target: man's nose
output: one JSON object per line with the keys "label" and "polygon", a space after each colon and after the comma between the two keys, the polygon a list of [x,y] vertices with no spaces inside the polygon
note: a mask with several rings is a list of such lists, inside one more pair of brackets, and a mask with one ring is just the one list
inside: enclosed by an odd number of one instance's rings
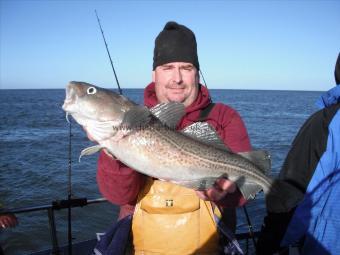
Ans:
{"label": "man's nose", "polygon": [[175,68],[173,72],[173,81],[177,83],[178,84],[180,84],[182,81],[182,74],[180,68]]}

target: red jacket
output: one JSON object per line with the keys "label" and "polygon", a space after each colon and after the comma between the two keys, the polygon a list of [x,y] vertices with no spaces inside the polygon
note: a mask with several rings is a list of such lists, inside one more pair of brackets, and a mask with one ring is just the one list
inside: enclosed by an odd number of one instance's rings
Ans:
{"label": "red jacket", "polygon": [[[98,162],[97,180],[99,189],[103,196],[113,203],[121,206],[120,218],[133,212],[134,207],[139,192],[143,186],[145,181],[145,176],[126,166],[118,160],[114,160],[105,153],[101,152]],[[217,103],[213,108],[209,114],[206,121],[213,126],[224,142],[233,152],[241,152],[251,150],[249,138],[244,124],[239,114],[229,106]],[[200,85],[200,90],[197,99],[193,104],[186,108],[186,114],[178,125],[178,129],[182,129],[198,120],[201,110],[211,103],[210,95],[206,87]],[[246,201],[238,190],[231,194],[228,194],[223,200],[218,202],[218,205],[226,207],[235,207],[243,205]],[[158,102],[155,94],[154,83],[150,83],[146,88],[144,92],[144,104],[149,108],[155,106]]]}

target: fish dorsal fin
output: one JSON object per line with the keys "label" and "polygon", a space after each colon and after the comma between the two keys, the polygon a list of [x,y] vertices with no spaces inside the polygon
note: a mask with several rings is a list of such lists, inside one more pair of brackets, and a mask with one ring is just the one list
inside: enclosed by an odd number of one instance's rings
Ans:
{"label": "fish dorsal fin", "polygon": [[147,107],[138,105],[133,107],[125,113],[123,120],[120,126],[123,128],[131,129],[135,128],[139,128],[143,127],[151,121],[152,115],[150,111]]}
{"label": "fish dorsal fin", "polygon": [[177,125],[185,113],[185,108],[183,104],[181,103],[173,102],[169,102],[171,103],[161,103],[151,108],[150,107],[150,112],[157,118],[165,125],[171,128],[175,129]]}
{"label": "fish dorsal fin", "polygon": [[271,170],[271,158],[270,154],[266,151],[262,150],[252,150],[254,151],[245,152],[241,152],[237,154],[247,159],[257,166],[264,174],[269,175]]}
{"label": "fish dorsal fin", "polygon": [[230,150],[223,142],[215,130],[209,123],[205,122],[196,122],[182,130],[181,132],[190,137],[195,139],[208,145],[210,145],[223,150],[230,151]]}

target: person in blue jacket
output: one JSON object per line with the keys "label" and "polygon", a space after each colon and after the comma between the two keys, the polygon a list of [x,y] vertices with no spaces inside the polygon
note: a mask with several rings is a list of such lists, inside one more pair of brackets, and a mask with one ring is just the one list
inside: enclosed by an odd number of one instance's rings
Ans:
{"label": "person in blue jacket", "polygon": [[[300,129],[285,160],[279,176],[279,180],[287,183],[304,194],[303,200],[297,205],[293,205],[290,211],[286,213],[275,213],[269,212],[265,218],[257,245],[257,252],[262,255],[287,252],[287,248],[279,248],[300,243],[300,254],[340,254],[340,242],[336,240],[337,233],[340,229],[340,203],[337,202],[340,198],[340,86],[336,86],[327,92],[316,102],[320,110],[310,116]],[[340,53],[335,66],[335,84],[340,85]]]}
{"label": "person in blue jacket", "polygon": [[[322,139],[319,141],[323,150],[316,150],[315,153],[319,153],[320,158],[316,165],[316,168],[307,188],[305,196],[303,200],[296,209],[280,246],[286,246],[295,243],[303,238],[303,242],[301,254],[316,254],[320,255],[325,254],[340,254],[340,243],[337,237],[340,230],[340,165],[340,87],[336,86],[321,97],[317,104],[322,109],[315,114],[320,115],[320,131],[319,135]],[[340,84],[340,55],[339,53],[335,71],[335,77],[337,85]]]}

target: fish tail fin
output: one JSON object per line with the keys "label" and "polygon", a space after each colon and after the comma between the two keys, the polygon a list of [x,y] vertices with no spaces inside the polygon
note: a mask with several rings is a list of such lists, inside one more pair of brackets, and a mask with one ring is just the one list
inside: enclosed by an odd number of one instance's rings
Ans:
{"label": "fish tail fin", "polygon": [[270,189],[266,193],[266,205],[269,212],[279,213],[283,212],[287,212],[298,205],[302,201],[304,194],[302,191],[291,185],[286,182],[277,179],[273,183]]}
{"label": "fish tail fin", "polygon": [[268,175],[270,175],[271,169],[271,157],[269,153],[267,151],[263,150],[254,150],[252,151],[247,152],[243,152],[237,153],[237,154],[245,158],[250,161],[254,164],[261,170],[263,174]]}

